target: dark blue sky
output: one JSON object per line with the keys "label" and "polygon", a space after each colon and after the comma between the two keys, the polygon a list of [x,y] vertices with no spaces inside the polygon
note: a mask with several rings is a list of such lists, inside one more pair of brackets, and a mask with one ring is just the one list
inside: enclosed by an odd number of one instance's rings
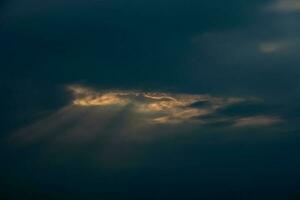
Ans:
{"label": "dark blue sky", "polygon": [[[49,1],[27,0],[5,0],[0,2],[0,88],[3,94],[0,100],[1,110],[0,134],[1,143],[0,194],[7,199],[142,199],[300,199],[299,171],[300,129],[298,124],[300,117],[300,25],[300,0],[130,0],[55,0]],[[70,91],[70,86],[87,91],[82,92]],[[164,123],[154,125],[149,122]]]}

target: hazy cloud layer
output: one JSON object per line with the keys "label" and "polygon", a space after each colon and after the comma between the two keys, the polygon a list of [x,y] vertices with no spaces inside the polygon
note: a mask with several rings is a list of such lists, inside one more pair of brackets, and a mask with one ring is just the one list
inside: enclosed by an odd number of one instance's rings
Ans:
{"label": "hazy cloud layer", "polygon": [[67,87],[69,92],[71,92],[73,97],[69,105],[60,109],[49,116],[39,120],[31,125],[20,130],[10,139],[18,144],[30,145],[37,144],[43,144],[44,148],[53,151],[64,151],[68,152],[77,151],[82,151],[82,148],[93,148],[89,151],[94,159],[106,160],[111,161],[110,156],[115,157],[121,155],[116,150],[121,147],[128,150],[126,146],[136,143],[140,144],[152,139],[163,136],[176,137],[177,134],[187,134],[193,130],[198,130],[196,134],[201,134],[201,127],[218,125],[222,125],[222,131],[226,132],[230,130],[234,132],[242,128],[262,128],[282,124],[283,120],[280,116],[266,110],[258,109],[247,112],[248,105],[255,105],[258,107],[263,104],[262,100],[252,97],[218,97],[207,94],[192,94],[153,92],[134,90],[105,90],[99,91],[89,87],[78,85],[72,85]]}

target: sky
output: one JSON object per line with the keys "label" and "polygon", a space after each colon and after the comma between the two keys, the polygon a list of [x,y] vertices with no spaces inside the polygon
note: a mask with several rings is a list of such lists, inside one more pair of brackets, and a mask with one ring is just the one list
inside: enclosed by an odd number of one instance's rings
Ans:
{"label": "sky", "polygon": [[0,100],[1,115],[0,120],[0,193],[3,199],[207,199],[300,199],[300,194],[300,125],[300,56],[300,0],[135,0],[55,0],[49,1],[27,0],[1,0],[0,5],[0,87],[2,94]]}

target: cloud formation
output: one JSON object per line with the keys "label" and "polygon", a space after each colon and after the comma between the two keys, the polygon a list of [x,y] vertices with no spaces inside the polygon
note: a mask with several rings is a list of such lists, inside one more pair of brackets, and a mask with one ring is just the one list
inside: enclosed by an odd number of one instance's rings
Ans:
{"label": "cloud formation", "polygon": [[67,87],[72,94],[72,98],[69,104],[62,108],[28,126],[23,128],[13,135],[11,140],[17,143],[21,143],[26,145],[33,144],[40,144],[49,151],[58,153],[61,152],[77,152],[81,155],[84,149],[88,149],[89,156],[95,159],[99,159],[105,162],[110,161],[120,161],[131,154],[133,146],[143,144],[150,139],[158,138],[162,136],[186,133],[198,133],[202,130],[207,131],[213,130],[214,127],[221,128],[225,133],[235,131],[244,127],[255,127],[255,128],[272,126],[282,122],[282,118],[271,113],[265,112],[264,105],[261,110],[259,106],[262,102],[259,98],[251,97],[237,97],[215,96],[208,94],[190,94],[174,92],[165,92],[153,91],[153,92],[133,90],[97,90],[90,87],[79,85],[72,85]]}

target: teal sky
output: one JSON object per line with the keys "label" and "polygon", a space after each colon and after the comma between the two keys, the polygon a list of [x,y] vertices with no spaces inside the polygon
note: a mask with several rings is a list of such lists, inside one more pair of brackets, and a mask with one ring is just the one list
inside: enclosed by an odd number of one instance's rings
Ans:
{"label": "teal sky", "polygon": [[300,0],[294,0],[130,0],[55,0],[49,1],[27,0],[5,0],[0,2],[0,87],[2,94],[0,100],[2,114],[0,118],[0,195],[5,199],[197,199],[299,199],[300,135],[300,56]]}

